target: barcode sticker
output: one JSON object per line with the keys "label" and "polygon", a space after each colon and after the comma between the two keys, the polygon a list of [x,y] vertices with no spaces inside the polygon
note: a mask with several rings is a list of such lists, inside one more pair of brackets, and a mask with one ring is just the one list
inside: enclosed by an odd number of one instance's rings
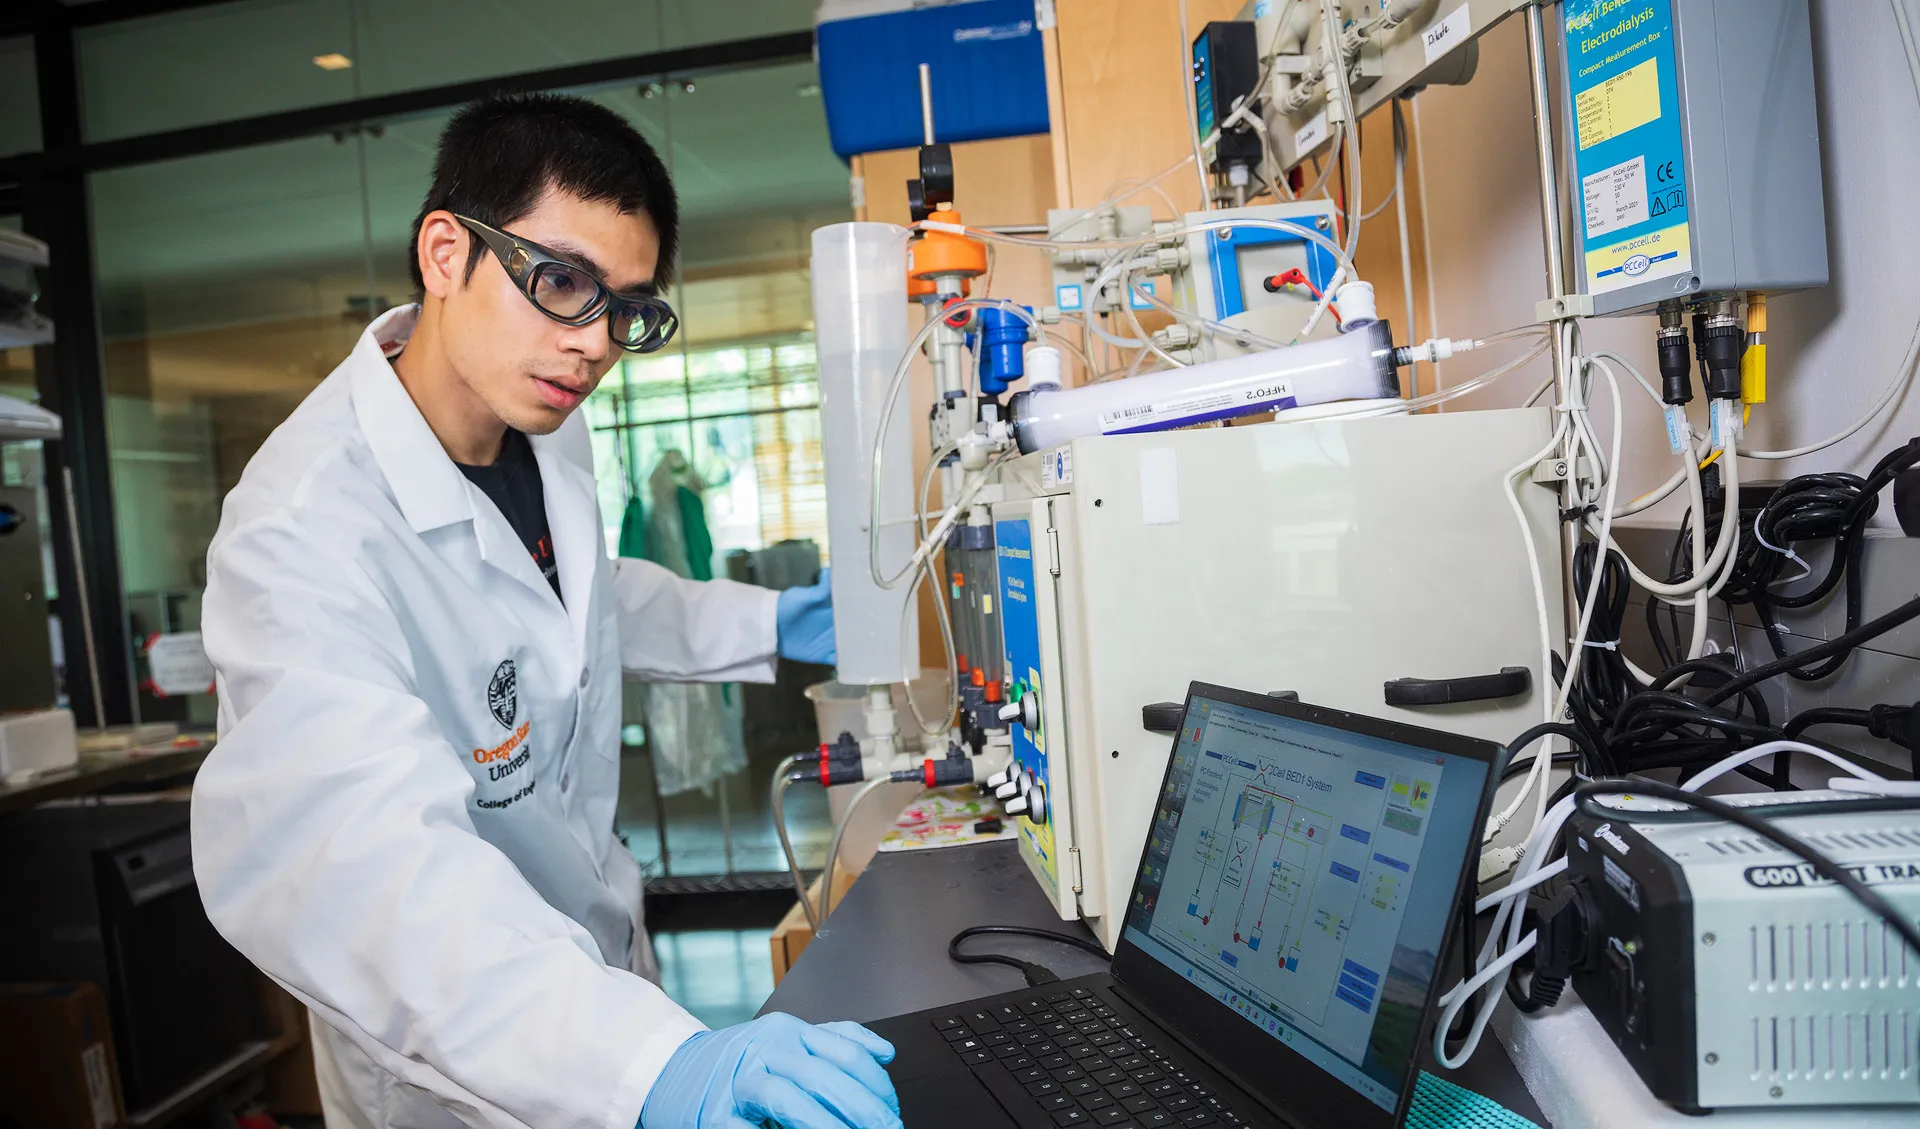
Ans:
{"label": "barcode sticker", "polygon": [[1100,416],[1101,431],[1107,434],[1168,429],[1257,412],[1292,407],[1295,402],[1290,381],[1279,380],[1244,393],[1231,391],[1203,394],[1173,401],[1165,401],[1106,412]]}

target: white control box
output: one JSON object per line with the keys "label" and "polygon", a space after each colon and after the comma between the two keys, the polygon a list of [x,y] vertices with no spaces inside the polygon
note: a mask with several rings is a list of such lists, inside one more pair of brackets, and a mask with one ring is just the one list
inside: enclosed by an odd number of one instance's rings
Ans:
{"label": "white control box", "polygon": [[[1143,706],[1181,702],[1193,679],[1257,691],[1295,693],[1304,701],[1505,742],[1540,720],[1548,687],[1526,546],[1507,499],[1506,473],[1545,444],[1552,427],[1546,408],[1242,426],[1083,439],[1018,460],[993,511],[1009,694],[1036,699],[1013,730],[1015,758],[1037,783],[1038,811],[1019,821],[1023,856],[1066,920],[1084,916],[1112,948],[1171,745],[1171,733],[1143,727]],[[1555,492],[1523,475],[1516,486],[1542,566],[1555,647],[1560,646],[1561,575]],[[1513,692],[1437,706],[1388,705],[1387,683],[1403,679],[1440,697],[1476,678]]]}

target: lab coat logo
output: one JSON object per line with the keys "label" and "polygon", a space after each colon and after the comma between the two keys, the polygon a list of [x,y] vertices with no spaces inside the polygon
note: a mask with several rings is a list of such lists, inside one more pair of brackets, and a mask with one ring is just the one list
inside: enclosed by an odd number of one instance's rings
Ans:
{"label": "lab coat logo", "polygon": [[487,692],[488,706],[494,718],[505,728],[512,729],[517,713],[517,671],[513,660],[509,659],[500,663],[493,673]]}

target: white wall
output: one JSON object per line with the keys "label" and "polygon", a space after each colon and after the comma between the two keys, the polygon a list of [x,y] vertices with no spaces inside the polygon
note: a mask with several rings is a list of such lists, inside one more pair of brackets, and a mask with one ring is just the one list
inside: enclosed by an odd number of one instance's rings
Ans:
{"label": "white wall", "polygon": [[[1811,0],[1832,282],[1822,289],[1772,298],[1769,304],[1769,401],[1755,409],[1746,444],[1757,449],[1785,449],[1826,437],[1857,419],[1892,380],[1920,325],[1920,224],[1911,205],[1920,181],[1920,110],[1889,0]],[[1546,295],[1524,25],[1517,15],[1482,38],[1480,71],[1468,87],[1434,87],[1414,99],[1419,170],[1425,192],[1435,323],[1449,337],[1480,335],[1533,320],[1533,304]],[[1743,462],[1742,473],[1750,479],[1841,469],[1863,473],[1888,449],[1920,432],[1920,392],[1909,390],[1882,419],[1834,449],[1785,463]],[[1621,497],[1635,497],[1665,480],[1675,467],[1655,405],[1637,389],[1622,388],[1628,420]],[[1587,348],[1613,348],[1633,359],[1656,385],[1652,318],[1593,319],[1585,323]],[[1543,360],[1490,389],[1455,402],[1472,408],[1520,403],[1549,372]],[[1443,367],[1443,383],[1464,381],[1514,353],[1489,351],[1456,359]],[[1681,514],[1676,498],[1636,520],[1672,526]],[[1596,392],[1596,417],[1609,418],[1604,390]],[[1892,525],[1887,506],[1878,524]]]}

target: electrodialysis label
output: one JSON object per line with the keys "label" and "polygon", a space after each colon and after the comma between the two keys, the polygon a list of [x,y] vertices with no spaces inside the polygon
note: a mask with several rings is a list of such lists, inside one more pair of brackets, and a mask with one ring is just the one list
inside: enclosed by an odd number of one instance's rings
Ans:
{"label": "electrodialysis label", "polygon": [[1563,5],[1568,88],[1573,104],[1576,170],[1580,181],[1585,269],[1589,292],[1600,294],[1660,278],[1688,274],[1692,269],[1683,142],[1676,73],[1671,0],[1568,0]]}
{"label": "electrodialysis label", "polygon": [[[1039,673],[1041,665],[1032,526],[1028,519],[996,520],[995,534],[1004,641],[1005,669],[1017,679],[1007,698],[1013,702],[1029,693],[1045,693]],[[1055,902],[1060,898],[1059,866],[1053,831],[1053,821],[1050,817],[1044,824],[1025,819],[1016,820],[1021,850],[1045,877]],[[1054,794],[1043,735],[1016,724],[1010,727],[1014,762],[1046,786],[1050,800]]]}

